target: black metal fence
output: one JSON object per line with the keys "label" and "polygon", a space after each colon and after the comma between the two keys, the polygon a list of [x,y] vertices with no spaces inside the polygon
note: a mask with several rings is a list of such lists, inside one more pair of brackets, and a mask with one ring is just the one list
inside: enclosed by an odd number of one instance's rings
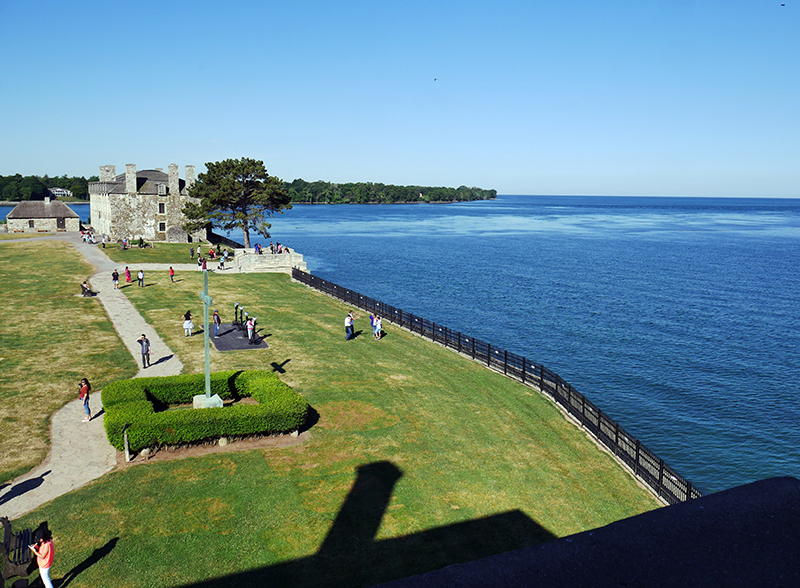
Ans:
{"label": "black metal fence", "polygon": [[546,394],[580,423],[585,429],[659,496],[669,503],[673,504],[702,496],[702,493],[638,440],[632,436],[562,378],[542,365],[492,345],[368,297],[295,268],[292,272],[293,279],[361,309],[376,314],[389,321],[484,364],[488,367]]}

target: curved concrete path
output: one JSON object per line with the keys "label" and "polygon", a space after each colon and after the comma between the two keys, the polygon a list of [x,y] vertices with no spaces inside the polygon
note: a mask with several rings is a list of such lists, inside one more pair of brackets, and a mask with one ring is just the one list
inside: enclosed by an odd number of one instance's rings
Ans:
{"label": "curved concrete path", "polygon": [[[94,418],[88,423],[80,422],[84,415],[80,400],[74,400],[53,415],[51,423],[51,450],[43,463],[7,485],[0,486],[0,515],[14,519],[63,494],[80,487],[110,471],[116,465],[116,451],[108,442],[104,430],[100,393],[91,395],[90,404]],[[23,239],[25,243],[42,240],[64,240],[73,244],[95,268],[96,272],[89,280],[121,339],[132,354],[137,364],[141,366],[141,350],[136,340],[144,333],[151,342],[151,367],[139,370],[136,377],[177,375],[182,371],[183,365],[138,312],[122,291],[113,289],[110,273],[116,268],[122,273],[123,267],[108,258],[101,247],[83,243],[78,233],[64,233],[53,236]],[[169,265],[164,264],[136,264],[136,270],[167,272]],[[196,264],[172,264],[176,271],[196,271]]]}

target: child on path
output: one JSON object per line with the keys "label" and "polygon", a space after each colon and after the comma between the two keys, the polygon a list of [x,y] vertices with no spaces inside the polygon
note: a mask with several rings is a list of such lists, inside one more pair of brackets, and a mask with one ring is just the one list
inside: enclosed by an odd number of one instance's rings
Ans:
{"label": "child on path", "polygon": [[114,289],[119,289],[119,274],[117,270],[115,269],[112,273],[112,283],[114,287]]}
{"label": "child on path", "polygon": [[87,422],[91,421],[91,413],[89,405],[89,394],[91,387],[87,379],[83,378],[80,382],[80,386],[79,399],[81,399],[83,403],[84,410],[86,415],[82,422]]}

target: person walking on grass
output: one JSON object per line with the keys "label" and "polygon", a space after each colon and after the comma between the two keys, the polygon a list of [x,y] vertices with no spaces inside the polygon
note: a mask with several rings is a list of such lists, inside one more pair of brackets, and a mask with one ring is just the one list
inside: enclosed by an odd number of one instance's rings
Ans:
{"label": "person walking on grass", "polygon": [[194,326],[192,321],[192,317],[191,313],[188,309],[187,312],[183,316],[184,321],[183,326],[185,333],[185,337],[191,336]]}
{"label": "person walking on grass", "polygon": [[214,333],[214,338],[219,338],[219,330],[221,323],[221,319],[218,310],[215,310],[213,315]]}
{"label": "person walking on grass", "polygon": [[171,282],[175,283],[174,282],[174,278],[175,272],[172,266],[170,266],[169,269],[169,274]]}
{"label": "person walking on grass", "polygon": [[140,287],[144,287],[144,274],[143,270],[140,269],[138,273],[138,284]]}
{"label": "person walking on grass", "polygon": [[131,274],[131,273],[128,266],[126,266],[124,273],[126,278],[126,282],[129,283],[132,281]]}
{"label": "person walking on grass", "polygon": [[80,382],[80,386],[79,399],[82,401],[85,413],[85,417],[82,422],[87,422],[91,421],[91,411],[89,405],[89,394],[91,387],[87,379],[83,378]]}
{"label": "person walking on grass", "polygon": [[49,531],[45,531],[35,544],[28,546],[36,556],[41,580],[45,588],[53,588],[53,584],[50,578],[50,571],[54,557],[53,545],[52,538]]}
{"label": "person walking on grass", "polygon": [[376,340],[380,340],[382,337],[382,319],[378,316],[376,316],[374,326],[374,336]]}
{"label": "person walking on grass", "polygon": [[344,322],[346,335],[345,339],[349,340],[354,337],[354,316],[351,310],[346,317]]}
{"label": "person walking on grass", "polygon": [[112,273],[112,282],[114,289],[119,289],[119,274],[117,270],[115,269]]}
{"label": "person walking on grass", "polygon": [[150,343],[145,334],[141,334],[143,335],[137,340],[141,347],[143,370],[150,366]]}

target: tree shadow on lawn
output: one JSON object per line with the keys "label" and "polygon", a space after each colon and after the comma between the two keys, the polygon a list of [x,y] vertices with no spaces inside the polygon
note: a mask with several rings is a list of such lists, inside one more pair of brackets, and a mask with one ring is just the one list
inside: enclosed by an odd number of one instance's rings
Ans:
{"label": "tree shadow on lawn", "polygon": [[356,480],[321,547],[315,555],[296,560],[187,585],[196,588],[221,588],[231,586],[314,586],[365,587],[439,569],[449,565],[470,561],[552,540],[555,536],[519,510],[449,525],[396,538],[376,540],[376,536],[396,483],[402,476],[402,471],[391,462],[383,461],[359,467]]}

